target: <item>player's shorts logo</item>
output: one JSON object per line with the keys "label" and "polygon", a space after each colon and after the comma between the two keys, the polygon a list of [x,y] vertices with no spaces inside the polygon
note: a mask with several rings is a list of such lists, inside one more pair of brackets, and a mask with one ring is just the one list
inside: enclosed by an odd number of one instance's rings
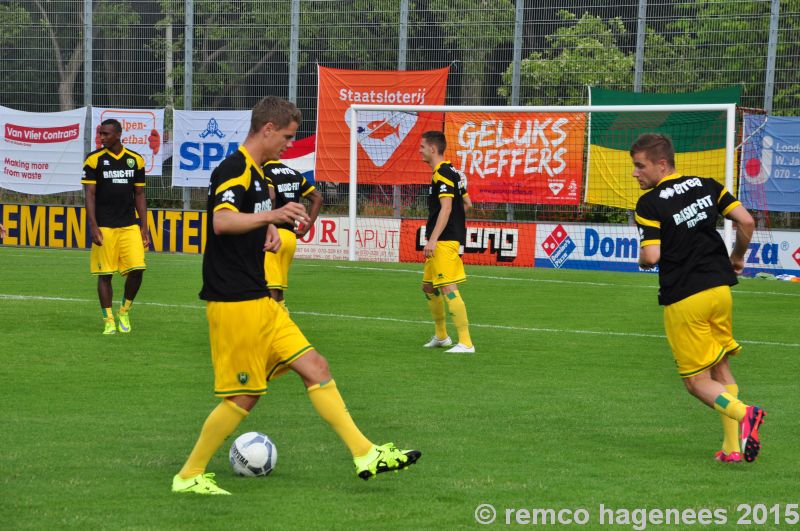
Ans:
{"label": "player's shorts logo", "polygon": [[237,376],[238,381],[242,384],[246,384],[248,382],[249,378],[249,377],[248,373],[244,372],[240,372]]}

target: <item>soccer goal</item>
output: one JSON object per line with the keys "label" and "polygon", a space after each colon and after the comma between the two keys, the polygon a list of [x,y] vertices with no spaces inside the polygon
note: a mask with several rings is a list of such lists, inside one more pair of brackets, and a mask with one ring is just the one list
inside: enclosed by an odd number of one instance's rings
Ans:
{"label": "soccer goal", "polygon": [[[421,161],[417,149],[422,131],[414,125],[423,119],[445,133],[448,146],[444,156],[466,179],[474,207],[467,215],[468,235],[464,250],[464,263],[620,270],[638,270],[638,233],[631,215],[641,191],[633,175],[628,149],[640,133],[661,132],[670,136],[676,148],[676,166],[678,173],[716,178],[735,194],[735,158],[736,108],[735,104],[584,106],[478,107],[474,106],[403,106],[355,104],[350,107],[349,170],[347,189],[349,227],[347,259],[369,260],[364,237],[368,230],[398,232],[398,261],[422,261],[431,169]],[[414,144],[400,163],[388,164],[399,145]],[[728,246],[733,242],[732,225],[727,219],[720,229]]]}

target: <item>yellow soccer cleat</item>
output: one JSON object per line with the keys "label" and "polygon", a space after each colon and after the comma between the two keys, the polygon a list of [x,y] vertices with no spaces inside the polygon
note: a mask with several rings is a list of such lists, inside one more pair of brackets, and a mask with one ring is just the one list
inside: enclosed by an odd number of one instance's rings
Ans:
{"label": "yellow soccer cleat", "polygon": [[104,326],[103,335],[111,335],[116,333],[116,326],[114,321],[113,318],[112,319],[106,320],[104,322]]}
{"label": "yellow soccer cleat", "polygon": [[179,493],[193,493],[205,495],[231,495],[231,493],[219,487],[214,479],[215,473],[206,473],[187,479],[182,479],[178,473],[174,476],[172,484],[172,492]]}
{"label": "yellow soccer cleat", "polygon": [[376,475],[381,473],[403,469],[415,463],[421,456],[421,452],[417,450],[398,450],[393,443],[388,443],[381,446],[374,445],[366,455],[354,458],[354,463],[358,477],[367,480]]}
{"label": "yellow soccer cleat", "polygon": [[129,333],[131,330],[131,325],[129,316],[127,312],[125,313],[119,313],[118,316],[119,323],[118,324],[118,328],[119,332],[124,333]]}

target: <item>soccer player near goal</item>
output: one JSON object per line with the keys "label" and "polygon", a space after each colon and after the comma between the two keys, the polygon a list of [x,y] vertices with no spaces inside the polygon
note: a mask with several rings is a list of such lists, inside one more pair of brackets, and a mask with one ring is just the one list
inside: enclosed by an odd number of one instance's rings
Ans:
{"label": "soccer player near goal", "polygon": [[[646,192],[638,199],[635,214],[641,241],[639,264],[646,269],[659,265],[659,303],[664,306],[664,318],[666,334],[681,377],[689,393],[719,412],[722,418],[724,437],[722,449],[713,456],[720,462],[754,461],[760,452],[759,429],[767,413],[762,408],[744,403],[738,399],[738,387],[729,366],[729,358],[742,350],[732,335],[732,299],[730,287],[738,282],[736,275],[744,269],[744,257],[755,226],[752,216],[728,190],[713,179],[682,175],[676,172],[673,146],[669,138],[661,134],[649,133],[640,136],[633,144],[630,151],[634,167],[633,175]],[[717,219],[720,214],[737,223],[736,241],[730,256],[716,228]]]}
{"label": "soccer player near goal", "polygon": [[[84,163],[82,183],[85,191],[85,207],[91,235],[90,272],[98,278],[98,294],[104,321],[103,335],[131,332],[130,312],[133,301],[141,286],[145,264],[145,249],[150,243],[146,211],[144,160],[139,154],[123,146],[120,140],[122,129],[120,122],[109,118],[101,123],[98,132],[103,147],[88,154]],[[118,315],[119,323],[116,327],[112,309],[113,290],[112,277],[116,271],[125,277],[124,296]]]}
{"label": "soccer player near goal", "polygon": [[301,115],[295,104],[271,95],[263,99],[253,107],[249,134],[239,150],[225,159],[212,173],[208,199],[208,237],[203,260],[203,286],[199,296],[205,300],[215,380],[214,394],[222,400],[206,419],[194,448],[182,468],[172,481],[172,492],[206,494],[231,494],[215,484],[214,473],[206,473],[206,467],[215,452],[246,417],[267,389],[268,381],[291,369],[302,379],[313,407],[341,438],[353,455],[357,476],[366,480],[380,473],[404,468],[416,462],[422,454],[417,450],[398,450],[392,443],[376,446],[360,432],[350,416],[330,372],[327,360],[313,348],[287,313],[270,297],[264,278],[264,251],[276,251],[281,243],[274,224],[309,222],[303,204],[292,202],[272,211],[269,188],[272,184],[261,169],[268,160],[277,160],[290,144],[301,120]]}
{"label": "soccer player near goal", "polygon": [[448,353],[474,353],[475,349],[470,336],[466,307],[457,286],[466,281],[466,274],[459,252],[466,238],[465,203],[468,199],[461,176],[444,157],[447,141],[441,131],[426,131],[422,136],[419,150],[421,157],[434,171],[428,197],[429,215],[426,227],[427,242],[423,249],[425,260],[422,286],[435,324],[435,334],[423,347],[431,348],[452,346],[452,342],[446,330],[445,300],[458,333],[458,344],[447,350]]}
{"label": "soccer player near goal", "polygon": [[310,220],[308,224],[297,225],[286,223],[278,225],[278,232],[281,242],[280,249],[275,253],[266,253],[264,266],[267,285],[271,296],[282,308],[288,312],[284,298],[284,292],[288,287],[288,274],[296,250],[297,238],[305,236],[313,225],[317,218],[323,203],[322,194],[309,183],[301,173],[289,167],[277,160],[270,160],[263,168],[264,174],[273,182],[276,198],[276,207],[281,207],[290,202],[299,203],[301,198],[306,198],[310,204],[309,216]]}

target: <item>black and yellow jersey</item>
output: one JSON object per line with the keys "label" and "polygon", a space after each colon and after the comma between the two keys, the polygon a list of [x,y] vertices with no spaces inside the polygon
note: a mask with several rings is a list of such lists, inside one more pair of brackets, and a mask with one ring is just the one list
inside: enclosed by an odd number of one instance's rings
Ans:
{"label": "black and yellow jersey", "polygon": [[[264,173],[272,182],[274,186],[276,194],[276,203],[275,208],[279,208],[291,202],[295,202],[299,203],[301,198],[303,198],[315,190],[315,187],[306,180],[302,173],[287,166],[281,162],[273,160],[266,163],[263,168]],[[291,231],[294,231],[294,225],[287,223],[277,227]]]}
{"label": "black and yellow jersey", "polygon": [[90,152],[84,162],[82,184],[95,185],[95,215],[98,226],[113,228],[132,226],[137,223],[134,196],[135,187],[145,187],[144,159],[137,153],[124,147],[120,153],[116,154],[104,148]]}
{"label": "black and yellow jersey", "polygon": [[741,203],[727,191],[725,187],[713,179],[673,174],[661,180],[658,185],[641,196],[636,205],[635,218],[639,229],[640,245],[660,244],[659,281],[659,304],[669,305],[701,291],[723,285],[735,285],[738,281],[730,262],[727,249],[716,227],[719,215],[725,215]]}
{"label": "black and yellow jersey", "polygon": [[237,152],[230,155],[213,171],[210,180],[207,209],[207,238],[203,261],[203,285],[199,298],[209,301],[237,301],[252,300],[268,296],[264,275],[264,245],[266,237],[266,228],[262,227],[243,234],[233,234],[215,235],[213,228],[214,214],[225,208],[242,213],[255,213],[273,209],[270,191],[271,183],[243,146],[240,146]]}
{"label": "black and yellow jersey", "polygon": [[463,196],[467,194],[461,176],[452,166],[449,161],[443,161],[436,166],[433,174],[428,197],[429,215],[426,227],[426,238],[430,238],[432,232],[435,226],[441,207],[440,198],[447,197],[452,198],[452,209],[447,224],[438,239],[440,241],[458,241],[461,245],[465,245],[466,233],[465,214],[463,202]]}

